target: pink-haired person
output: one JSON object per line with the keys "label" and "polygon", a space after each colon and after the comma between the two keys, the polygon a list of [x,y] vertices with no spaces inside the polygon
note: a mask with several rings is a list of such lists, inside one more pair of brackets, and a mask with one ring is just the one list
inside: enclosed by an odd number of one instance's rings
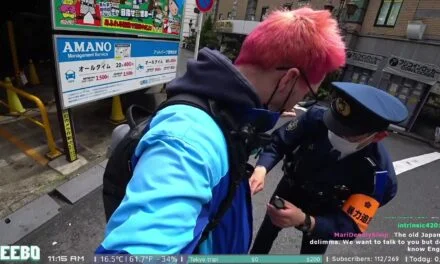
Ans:
{"label": "pink-haired person", "polygon": [[[157,112],[149,125],[149,129],[136,147],[133,174],[125,190],[122,202],[117,204],[113,213],[109,217],[104,239],[97,250],[97,254],[211,254],[247,254],[252,240],[253,225],[251,191],[248,177],[242,177],[236,182],[235,168],[239,167],[240,175],[244,166],[235,166],[240,160],[228,158],[232,153],[250,152],[253,146],[242,151],[227,151],[237,145],[246,144],[247,140],[235,145],[228,142],[225,132],[217,124],[212,116],[198,108],[187,104],[175,104],[166,107]],[[290,109],[312,91],[316,92],[326,75],[345,64],[345,48],[336,22],[328,11],[303,8],[292,11],[274,11],[248,35],[234,64],[219,52],[205,48],[200,51],[197,60],[188,61],[186,74],[167,85],[167,94],[173,96],[177,94],[193,95],[211,100],[230,114],[240,128],[251,124],[257,130],[264,132],[272,128],[283,109]],[[230,207],[221,210],[223,201],[229,201],[228,197],[233,197]],[[219,220],[216,213],[226,211]],[[234,196],[227,196],[231,189],[235,191]]]}

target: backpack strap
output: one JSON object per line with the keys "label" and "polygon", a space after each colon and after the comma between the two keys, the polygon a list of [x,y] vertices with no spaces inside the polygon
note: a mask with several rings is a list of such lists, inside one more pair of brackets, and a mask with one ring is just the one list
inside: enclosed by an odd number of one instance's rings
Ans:
{"label": "backpack strap", "polygon": [[[253,166],[246,164],[249,156],[247,152],[246,147],[243,140],[238,132],[240,128],[238,124],[230,113],[220,107],[220,109],[214,109],[213,116],[214,120],[219,124],[225,138],[227,145],[229,165],[229,172],[230,180],[226,197],[222,200],[218,209],[205,228],[197,245],[196,251],[199,247],[206,239],[207,239],[211,231],[215,229],[220,222],[227,211],[231,206],[236,193],[236,191],[243,180],[249,177],[253,170]],[[219,110],[219,112],[214,111]]]}
{"label": "backpack strap", "polygon": [[225,138],[227,146],[229,167],[229,172],[230,180],[226,197],[222,200],[218,209],[214,216],[212,217],[202,233],[195,250],[197,252],[200,245],[202,243],[207,239],[211,231],[215,229],[220,222],[227,211],[231,207],[236,191],[243,180],[248,178],[251,174],[253,170],[253,167],[247,163],[249,154],[244,141],[239,132],[241,128],[239,124],[231,113],[227,111],[227,107],[221,105],[213,100],[196,95],[186,94],[179,94],[172,96],[159,106],[156,112],[170,105],[180,104],[189,105],[201,109],[211,116],[220,128]]}
{"label": "backpack strap", "polygon": [[154,114],[167,107],[173,105],[180,104],[192,106],[200,109],[204,111],[211,116],[212,116],[209,104],[208,99],[200,96],[189,94],[181,93],[183,94],[177,94],[170,97],[165,101],[159,105],[159,107],[155,110]]}
{"label": "backpack strap", "polygon": [[136,104],[132,104],[134,105],[129,106],[126,112],[127,120],[128,126],[129,124],[130,129],[135,129],[136,126],[140,124],[140,122],[136,122],[135,117],[135,110],[137,110],[137,112],[141,112],[145,115],[143,116],[149,116],[153,114],[154,113],[150,111],[142,106]]}

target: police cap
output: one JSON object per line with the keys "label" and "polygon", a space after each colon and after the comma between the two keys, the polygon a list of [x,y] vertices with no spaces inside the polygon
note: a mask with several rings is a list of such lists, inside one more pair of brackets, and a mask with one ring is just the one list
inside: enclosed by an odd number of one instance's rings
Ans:
{"label": "police cap", "polygon": [[367,85],[345,82],[333,82],[332,84],[335,89],[335,93],[331,103],[331,107],[324,115],[324,122],[329,130],[340,136],[356,136],[368,133],[383,131],[391,124],[397,124],[406,120],[408,113],[407,108],[395,97],[377,88]]}

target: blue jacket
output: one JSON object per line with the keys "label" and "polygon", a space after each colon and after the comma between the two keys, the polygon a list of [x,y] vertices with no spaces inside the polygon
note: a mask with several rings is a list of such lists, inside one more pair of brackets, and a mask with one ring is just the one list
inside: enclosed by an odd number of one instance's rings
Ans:
{"label": "blue jacket", "polygon": [[[264,166],[269,172],[283,157],[288,156],[284,163],[291,162],[293,170],[288,170],[284,184],[292,183],[293,203],[316,218],[316,223],[312,236],[323,239],[340,239],[334,236],[335,233],[360,233],[359,229],[353,220],[336,205],[334,201],[327,198],[333,196],[335,186],[345,185],[354,193],[364,193],[376,199],[382,206],[386,204],[397,194],[397,181],[394,169],[390,157],[382,143],[373,143],[359,151],[339,160],[339,153],[334,151],[328,138],[328,130],[323,121],[323,114],[328,109],[321,107],[313,107],[300,117],[282,126],[273,133],[271,143],[263,151],[256,165]],[[295,155],[290,156],[293,151]]]}
{"label": "blue jacket", "polygon": [[[135,155],[138,160],[132,178],[127,187],[124,199],[110,219],[105,232],[105,237],[96,253],[101,254],[118,253],[141,254],[190,254],[194,251],[203,230],[212,216],[216,213],[220,203],[226,196],[230,178],[227,149],[225,139],[220,129],[212,118],[202,110],[186,105],[171,105],[158,112],[151,122],[148,132],[144,135],[136,149]],[[198,61],[189,61],[186,75],[177,79],[167,86],[167,91],[171,93],[182,92],[191,93],[226,102],[234,108],[239,108],[246,111],[255,108],[261,108],[261,102],[250,84],[233,66],[230,61],[215,51],[204,49],[199,54]],[[248,252],[252,237],[252,211],[248,181],[244,180],[237,191],[232,205],[218,226],[200,247],[199,252],[203,254],[239,254]]]}

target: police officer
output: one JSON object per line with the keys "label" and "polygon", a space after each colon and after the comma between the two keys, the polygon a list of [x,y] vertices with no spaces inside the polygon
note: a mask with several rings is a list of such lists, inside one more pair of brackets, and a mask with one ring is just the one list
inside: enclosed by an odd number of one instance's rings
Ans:
{"label": "police officer", "polygon": [[[364,232],[373,218],[378,208],[386,204],[396,195],[397,185],[395,173],[390,157],[383,144],[379,142],[387,135],[386,129],[391,123],[395,124],[404,121],[408,114],[406,107],[396,98],[376,88],[361,84],[334,82],[335,93],[329,109],[317,106],[311,108],[299,118],[287,123],[274,132],[271,143],[265,148],[258,161],[257,166],[250,180],[253,195],[263,188],[265,175],[284,157],[284,175],[272,197],[271,201],[267,206],[267,213],[258,233],[250,254],[262,254],[269,253],[273,242],[282,228],[294,227],[303,232],[301,254],[322,254],[326,252],[328,240],[353,239],[353,234]],[[321,243],[310,243],[312,239]]]}

